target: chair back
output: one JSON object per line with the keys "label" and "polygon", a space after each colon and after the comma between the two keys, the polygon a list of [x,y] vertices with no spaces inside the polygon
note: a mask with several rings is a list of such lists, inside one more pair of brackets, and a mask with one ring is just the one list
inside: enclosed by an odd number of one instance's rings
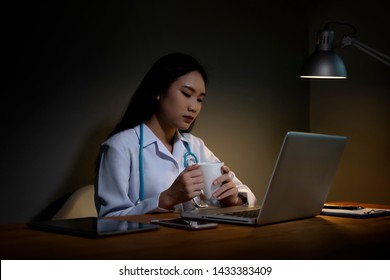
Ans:
{"label": "chair back", "polygon": [[66,219],[86,217],[98,217],[97,212],[95,207],[94,196],[94,185],[87,185],[77,190],[68,198],[64,204],[60,209],[54,216],[51,220]]}

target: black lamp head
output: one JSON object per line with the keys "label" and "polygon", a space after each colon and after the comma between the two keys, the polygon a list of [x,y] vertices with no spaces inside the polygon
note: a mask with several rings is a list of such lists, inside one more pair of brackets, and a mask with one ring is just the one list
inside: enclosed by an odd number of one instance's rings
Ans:
{"label": "black lamp head", "polygon": [[317,38],[316,49],[314,53],[312,53],[306,61],[301,71],[300,78],[307,78],[330,79],[345,79],[347,76],[347,72],[344,64],[341,58],[333,51],[334,35],[334,31],[332,30],[326,25],[325,27],[317,32]]}

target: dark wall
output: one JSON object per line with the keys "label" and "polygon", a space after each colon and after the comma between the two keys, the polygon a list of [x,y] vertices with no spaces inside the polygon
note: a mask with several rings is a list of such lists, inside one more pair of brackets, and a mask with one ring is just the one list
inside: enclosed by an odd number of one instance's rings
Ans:
{"label": "dark wall", "polygon": [[[377,60],[353,46],[344,49],[336,48],[336,52],[343,60],[348,72],[348,79],[340,81],[311,81],[310,128],[312,132],[347,135],[348,143],[328,199],[335,201],[360,201],[374,203],[390,204],[390,67]],[[390,28],[389,9],[389,1],[377,0],[357,4],[352,1],[335,1],[319,2],[311,14],[309,20],[311,28],[312,45],[315,41],[315,31],[320,28],[328,21],[338,21],[354,25],[357,31],[352,37],[373,48],[385,54],[390,57],[390,42],[388,37]],[[331,25],[336,35],[336,44],[340,44],[343,34],[353,31],[348,26],[333,24]]]}
{"label": "dark wall", "polygon": [[208,146],[235,171],[241,180],[248,184],[261,200],[285,131],[291,130],[309,131],[309,83],[298,79],[300,67],[308,52],[309,39],[304,1],[275,1],[271,4],[261,1],[113,1],[102,4],[94,2],[46,1],[9,4],[3,9],[7,16],[4,36],[6,77],[3,90],[2,113],[2,169],[0,223],[18,223],[40,218],[50,218],[63,197],[82,186],[93,182],[93,166],[99,145],[122,114],[134,90],[147,70],[156,59],[169,52],[187,52],[198,58],[208,70],[211,79],[205,104],[194,133],[203,138]]}

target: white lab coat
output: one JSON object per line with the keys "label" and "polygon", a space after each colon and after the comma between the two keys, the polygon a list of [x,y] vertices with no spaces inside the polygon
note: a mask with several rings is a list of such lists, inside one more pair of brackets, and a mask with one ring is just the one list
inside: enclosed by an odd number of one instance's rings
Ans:
{"label": "white lab coat", "polygon": [[[201,139],[188,133],[177,133],[174,140],[172,155],[148,127],[144,125],[143,155],[144,169],[144,200],[139,202],[140,181],[139,176],[139,136],[140,126],[117,133],[103,143],[100,150],[100,167],[95,182],[95,202],[99,216],[137,215],[152,212],[168,212],[158,207],[160,192],[169,188],[177,177],[184,169],[184,154],[188,151],[182,142],[188,142],[191,150],[197,157],[200,162],[215,162],[220,161],[205,145]],[[241,195],[246,197],[249,205],[255,204],[256,199],[250,189],[239,181],[232,172],[233,180],[237,186]],[[178,211],[192,207],[192,201],[174,207]],[[210,200],[211,205],[216,203]]]}

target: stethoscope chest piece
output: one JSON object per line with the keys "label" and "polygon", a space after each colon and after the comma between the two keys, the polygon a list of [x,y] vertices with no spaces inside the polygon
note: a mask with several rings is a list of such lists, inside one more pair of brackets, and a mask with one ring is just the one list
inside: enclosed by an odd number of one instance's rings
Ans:
{"label": "stethoscope chest piece", "polygon": [[[140,147],[139,154],[139,179],[140,183],[139,198],[136,203],[136,205],[140,203],[144,198],[144,178],[143,157],[143,123],[141,123],[140,126],[140,136],[139,143]],[[184,167],[186,168],[199,162],[198,159],[194,153],[192,153],[188,142],[184,141],[183,142],[187,151],[184,155]],[[193,201],[196,206],[201,208],[208,207],[208,206],[209,205],[202,201],[200,197],[196,197],[192,199],[194,200]]]}
{"label": "stethoscope chest piece", "polygon": [[187,149],[187,151],[184,155],[184,167],[187,168],[187,167],[195,164],[199,162],[195,154],[191,152],[189,146],[187,145],[189,144],[185,142],[185,145]]}

